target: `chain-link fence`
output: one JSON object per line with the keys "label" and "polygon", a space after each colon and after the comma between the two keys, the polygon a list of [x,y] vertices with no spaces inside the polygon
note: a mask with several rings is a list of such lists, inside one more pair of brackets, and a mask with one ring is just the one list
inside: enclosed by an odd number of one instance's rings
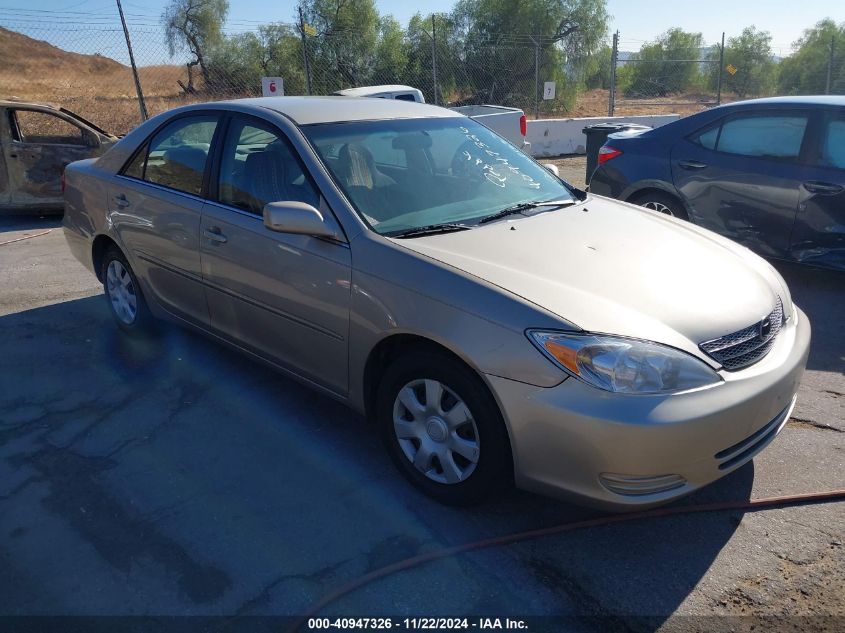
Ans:
{"label": "chain-link fence", "polygon": [[436,17],[372,31],[347,30],[319,33],[296,24],[274,23],[227,32],[220,42],[199,52],[168,47],[163,26],[129,24],[128,32],[137,68],[138,87],[133,76],[125,33],[114,17],[61,23],[35,20],[4,23],[0,31],[0,97],[60,104],[114,133],[126,133],[142,119],[142,108],[149,116],[186,103],[261,95],[261,77],[283,77],[285,95],[326,95],[350,87],[399,83],[421,89],[427,101],[447,106],[489,104],[517,107],[534,117],[570,117],[670,113],[688,114],[720,102],[773,94],[845,93],[845,50],[835,50],[833,41],[827,59],[812,63],[739,56],[722,42],[711,44],[670,31],[651,43],[620,39],[619,34],[591,54],[574,58],[553,38],[513,33],[477,35],[460,31],[446,16]]}
{"label": "chain-link fence", "polygon": [[723,103],[750,98],[783,95],[798,95],[845,94],[845,50],[837,52],[834,38],[811,60],[794,57],[776,58],[766,46],[754,51],[741,43],[726,41],[724,33],[719,43],[706,43],[696,34],[671,30],[653,42],[620,39],[618,31],[613,37],[610,88],[608,98],[608,115],[653,114],[657,112],[688,114]]}
{"label": "chain-link fence", "polygon": [[723,73],[723,46],[709,46],[699,41],[690,41],[680,50],[672,50],[671,45],[645,44],[635,53],[620,51],[620,37],[615,33],[612,48],[612,71],[608,115],[628,115],[654,112],[658,109],[669,112],[687,112],[719,104],[721,100]]}
{"label": "chain-link fence", "polygon": [[[263,76],[284,77],[284,95],[327,95],[349,87],[400,83],[421,89],[427,102],[448,106],[487,104],[517,107],[534,116],[573,116],[579,93],[583,92],[588,58],[577,65],[568,62],[557,42],[538,36],[504,34],[479,40],[451,31],[434,18],[390,34],[349,31],[304,36],[297,24],[276,23],[226,34],[222,41],[200,54],[184,50],[169,51],[163,28],[130,26],[128,32],[136,64],[140,91],[136,90],[123,28],[101,24],[7,23],[0,27],[0,46],[15,63],[0,71],[0,96],[60,104],[114,133],[125,133],[141,120],[140,98],[149,116],[185,103],[260,95]],[[592,104],[576,114],[603,114]],[[594,103],[607,102],[604,96]]]}

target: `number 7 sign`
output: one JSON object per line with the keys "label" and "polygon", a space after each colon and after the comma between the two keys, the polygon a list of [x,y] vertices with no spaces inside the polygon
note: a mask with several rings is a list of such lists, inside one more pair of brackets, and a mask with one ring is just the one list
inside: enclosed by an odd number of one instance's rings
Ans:
{"label": "number 7 sign", "polygon": [[556,87],[556,82],[551,81],[549,82],[545,82],[544,85],[543,100],[551,100],[555,99]]}

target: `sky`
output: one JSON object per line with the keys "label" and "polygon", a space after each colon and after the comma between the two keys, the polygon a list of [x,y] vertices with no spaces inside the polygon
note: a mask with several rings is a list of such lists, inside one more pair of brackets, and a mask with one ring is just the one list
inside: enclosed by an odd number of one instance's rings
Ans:
{"label": "sky", "polygon": [[[686,0],[607,0],[608,11],[611,15],[610,32],[620,30],[620,49],[633,51],[672,26],[701,33],[708,44],[719,42],[723,30],[729,38],[749,25],[771,32],[773,53],[783,57],[790,53],[792,43],[808,28],[824,17],[830,17],[840,23],[845,22],[845,2],[827,0],[748,0],[708,0],[693,2]],[[13,28],[78,52],[98,52],[124,60],[118,43],[90,42],[84,35],[84,28],[119,27],[114,0],[0,0],[0,25]],[[296,0],[230,0],[229,30],[251,29],[262,23],[277,21],[294,22]],[[159,18],[167,0],[121,0],[131,29],[150,30],[160,28]],[[404,25],[415,12],[448,12],[454,4],[454,0],[429,0],[425,3],[396,0],[375,0],[381,14],[392,14]],[[139,42],[139,57],[163,54],[161,50],[148,51]]]}

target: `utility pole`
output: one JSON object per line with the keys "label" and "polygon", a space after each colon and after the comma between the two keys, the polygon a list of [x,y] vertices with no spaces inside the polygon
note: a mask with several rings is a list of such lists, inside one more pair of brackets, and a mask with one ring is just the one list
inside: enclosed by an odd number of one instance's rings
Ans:
{"label": "utility pole", "polygon": [[439,106],[438,99],[437,67],[436,60],[436,25],[435,14],[433,13],[431,17],[432,25],[432,66],[433,80],[434,104]]}
{"label": "utility pole", "polygon": [[531,39],[535,47],[535,93],[534,97],[535,107],[535,120],[539,119],[539,48],[539,43],[532,34]]}
{"label": "utility pole", "polygon": [[719,69],[717,83],[717,105],[721,105],[721,98],[724,67],[725,39],[725,34],[723,31],[722,35],[720,51],[719,58]]}
{"label": "utility pole", "polygon": [[307,93],[310,97],[312,93],[312,88],[311,73],[307,47],[307,40],[305,30],[304,18],[301,3],[298,7],[299,19],[299,27],[303,50],[303,55],[304,69],[306,77],[306,85]]}
{"label": "utility pole", "polygon": [[827,70],[826,85],[825,94],[829,95],[831,91],[832,79],[832,70],[834,62],[835,44],[835,36],[832,36],[830,41],[828,63]]}
{"label": "utility pole", "polygon": [[618,30],[613,34],[612,46],[610,88],[609,92],[608,115],[610,117],[614,116],[615,111],[616,91],[616,71],[618,56],[619,30]]}
{"label": "utility pole", "polygon": [[129,33],[122,8],[120,0],[116,0],[117,5],[125,37],[131,68],[133,74],[139,105],[140,114],[142,122],[146,121],[148,117],[147,111],[140,81],[135,61]]}

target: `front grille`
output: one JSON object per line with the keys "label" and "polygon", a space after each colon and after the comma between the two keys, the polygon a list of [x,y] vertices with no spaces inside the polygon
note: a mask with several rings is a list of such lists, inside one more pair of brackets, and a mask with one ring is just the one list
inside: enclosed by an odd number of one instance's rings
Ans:
{"label": "front grille", "polygon": [[721,364],[726,370],[731,371],[739,370],[756,362],[765,356],[770,350],[784,323],[784,315],[782,302],[779,297],[775,308],[770,314],[760,321],[739,331],[700,344],[700,349],[706,354]]}

